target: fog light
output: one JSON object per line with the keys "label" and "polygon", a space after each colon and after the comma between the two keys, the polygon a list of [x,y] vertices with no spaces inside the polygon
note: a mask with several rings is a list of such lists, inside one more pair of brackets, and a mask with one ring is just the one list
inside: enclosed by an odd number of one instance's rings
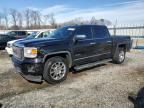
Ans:
{"label": "fog light", "polygon": [[27,65],[27,71],[31,73],[34,73],[35,71],[35,66],[33,65]]}

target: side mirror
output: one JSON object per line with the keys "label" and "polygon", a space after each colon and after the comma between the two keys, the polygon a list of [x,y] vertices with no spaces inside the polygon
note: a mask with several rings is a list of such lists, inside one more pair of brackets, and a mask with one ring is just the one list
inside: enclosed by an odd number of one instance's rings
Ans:
{"label": "side mirror", "polygon": [[86,35],[76,35],[75,38],[77,40],[81,40],[86,39]]}

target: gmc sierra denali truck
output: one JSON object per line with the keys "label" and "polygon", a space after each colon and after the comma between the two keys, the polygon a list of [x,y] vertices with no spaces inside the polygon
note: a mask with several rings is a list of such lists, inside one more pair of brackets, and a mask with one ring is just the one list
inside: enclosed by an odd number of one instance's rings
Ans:
{"label": "gmc sierra denali truck", "polygon": [[81,70],[82,69],[87,68],[111,61],[115,63],[120,64],[124,62],[126,53],[128,51],[130,51],[131,45],[131,38],[127,36],[110,36],[109,32],[106,26],[94,25],[78,25],[76,26],[69,26],[57,29],[56,31],[52,33],[46,38],[17,41],[13,46],[14,55],[12,58],[13,63],[18,73],[20,73],[23,77],[29,81],[36,82],[41,82],[44,80],[52,84],[58,83],[64,81],[66,78],[70,68],[77,70]]}

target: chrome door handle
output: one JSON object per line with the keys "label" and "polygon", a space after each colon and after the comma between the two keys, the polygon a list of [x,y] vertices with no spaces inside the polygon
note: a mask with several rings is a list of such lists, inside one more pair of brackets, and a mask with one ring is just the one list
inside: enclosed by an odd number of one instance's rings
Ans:
{"label": "chrome door handle", "polygon": [[89,44],[91,45],[95,45],[97,43],[94,42],[92,43]]}
{"label": "chrome door handle", "polygon": [[107,41],[107,43],[111,43],[113,41]]}

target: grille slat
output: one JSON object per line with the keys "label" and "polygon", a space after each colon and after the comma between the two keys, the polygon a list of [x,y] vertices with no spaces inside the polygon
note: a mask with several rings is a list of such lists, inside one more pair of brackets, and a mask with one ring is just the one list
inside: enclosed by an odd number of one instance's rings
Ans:
{"label": "grille slat", "polygon": [[22,60],[23,58],[23,48],[17,47],[18,46],[13,46],[13,50],[14,56],[18,59]]}

